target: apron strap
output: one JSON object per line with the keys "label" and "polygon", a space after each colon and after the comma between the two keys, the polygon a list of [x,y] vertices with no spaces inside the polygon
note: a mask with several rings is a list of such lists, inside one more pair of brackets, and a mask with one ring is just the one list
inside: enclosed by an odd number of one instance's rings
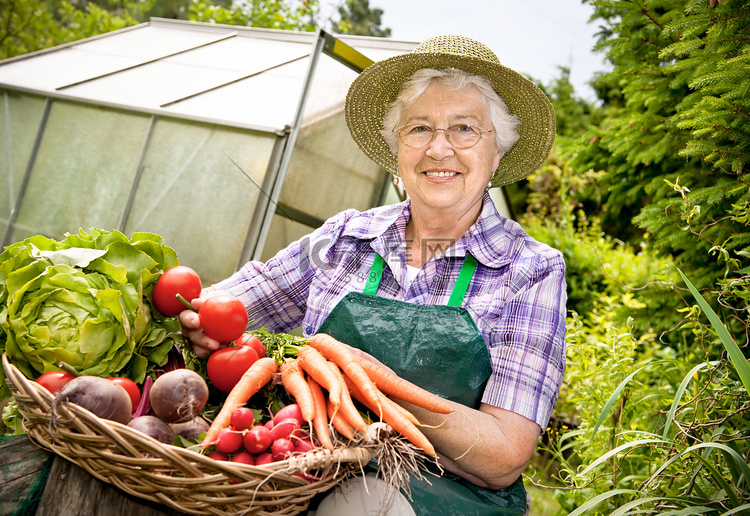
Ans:
{"label": "apron strap", "polygon": [[447,304],[449,306],[460,306],[467,291],[477,265],[477,259],[467,252],[463,264],[449,300]]}
{"label": "apron strap", "polygon": [[381,279],[385,264],[384,258],[376,253],[374,260],[367,278],[366,284],[362,293],[369,295],[376,295]]}
{"label": "apron strap", "polygon": [[[477,265],[477,261],[475,257],[469,253],[467,253],[450,297],[447,306],[460,306],[467,291]],[[381,255],[376,253],[373,263],[371,267],[363,293],[369,295],[376,295],[382,276],[383,271],[385,266],[385,262]]]}

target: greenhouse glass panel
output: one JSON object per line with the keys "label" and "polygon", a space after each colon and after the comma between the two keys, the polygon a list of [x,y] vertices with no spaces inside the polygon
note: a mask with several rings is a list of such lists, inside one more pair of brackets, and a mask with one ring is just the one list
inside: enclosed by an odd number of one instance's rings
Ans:
{"label": "greenhouse glass panel", "polygon": [[294,221],[282,215],[274,215],[264,249],[262,254],[260,260],[264,262],[273,257],[279,251],[287,246],[291,243],[309,234],[313,230],[309,226]]}
{"label": "greenhouse glass panel", "polygon": [[270,157],[276,139],[275,135],[207,124],[195,123],[171,119],[160,119],[156,122],[125,230],[127,234],[137,231],[147,231],[161,235],[167,244],[176,250],[181,263],[197,270],[206,286],[231,274],[236,270]]}
{"label": "greenhouse glass panel", "polygon": [[4,171],[1,177],[5,177],[0,188],[0,238],[6,234],[10,217],[15,206],[23,180],[32,152],[35,140],[43,113],[46,100],[41,97],[26,95],[11,91],[2,90],[3,101],[1,109],[2,115],[2,123],[0,123],[0,170]]}
{"label": "greenhouse glass panel", "polygon": [[322,55],[310,89],[301,128],[298,135],[279,201],[322,221],[342,210],[353,208],[363,211],[381,204],[387,174],[378,166],[364,155],[350,136],[343,113],[343,100],[349,85],[358,74],[326,55]]}
{"label": "greenhouse glass panel", "polygon": [[87,230],[92,227],[108,230],[116,229],[125,207],[147,130],[149,117],[142,115],[64,101],[55,101],[52,106],[38,152],[21,205],[11,241],[17,241],[39,233],[59,240],[66,233],[77,233],[80,228]]}

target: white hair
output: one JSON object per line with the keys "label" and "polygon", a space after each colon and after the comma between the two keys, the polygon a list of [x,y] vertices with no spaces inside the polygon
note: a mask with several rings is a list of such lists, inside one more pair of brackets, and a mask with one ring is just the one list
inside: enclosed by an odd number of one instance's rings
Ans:
{"label": "white hair", "polygon": [[397,96],[386,108],[383,124],[384,129],[381,133],[395,156],[398,146],[398,138],[396,133],[392,131],[398,126],[403,111],[415,103],[434,80],[448,91],[461,91],[474,87],[484,96],[489,107],[492,128],[484,128],[493,130],[496,145],[503,154],[509,150],[518,140],[520,136],[518,129],[521,123],[519,118],[515,115],[511,114],[505,102],[495,91],[491,84],[486,78],[456,68],[436,69],[426,68],[417,71],[403,83]]}

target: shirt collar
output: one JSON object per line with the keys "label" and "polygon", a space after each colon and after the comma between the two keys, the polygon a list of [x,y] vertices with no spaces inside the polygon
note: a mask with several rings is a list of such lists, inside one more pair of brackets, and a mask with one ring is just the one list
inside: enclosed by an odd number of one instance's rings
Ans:
{"label": "shirt collar", "polygon": [[[501,216],[498,212],[488,192],[485,191],[482,199],[483,207],[478,219],[456,243],[441,254],[445,257],[464,257],[468,251],[485,267],[497,268],[505,265],[511,261],[511,257],[513,242],[524,235],[518,223]],[[385,257],[395,252],[402,260],[404,256],[405,240],[405,228],[411,216],[411,201],[408,199],[400,203],[375,208],[362,214],[365,218],[361,223],[347,226],[342,234],[365,240],[371,240],[371,248]]]}

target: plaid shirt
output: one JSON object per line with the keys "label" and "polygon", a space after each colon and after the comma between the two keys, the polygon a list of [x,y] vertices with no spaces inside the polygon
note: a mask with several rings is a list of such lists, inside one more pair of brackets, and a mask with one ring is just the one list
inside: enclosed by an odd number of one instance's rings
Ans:
{"label": "plaid shirt", "polygon": [[213,286],[241,298],[248,308],[252,327],[262,327],[275,332],[288,332],[301,326],[304,336],[312,336],[340,300],[351,291],[362,292],[376,252],[385,258],[386,264],[377,296],[423,305],[447,304],[467,251],[477,259],[478,264],[462,305],[469,312],[487,344],[492,363],[492,372],[483,395],[482,402],[518,413],[546,428],[557,399],[565,367],[565,336],[566,297],[565,266],[561,253],[527,236],[518,224],[499,215],[489,196],[485,191],[482,212],[473,226],[456,242],[432,242],[433,246],[444,250],[426,262],[407,290],[403,288],[406,271],[405,227],[411,216],[410,201],[376,208],[362,213],[355,210],[347,210],[333,217],[311,234],[291,244],[265,263],[249,262],[229,278]]}

